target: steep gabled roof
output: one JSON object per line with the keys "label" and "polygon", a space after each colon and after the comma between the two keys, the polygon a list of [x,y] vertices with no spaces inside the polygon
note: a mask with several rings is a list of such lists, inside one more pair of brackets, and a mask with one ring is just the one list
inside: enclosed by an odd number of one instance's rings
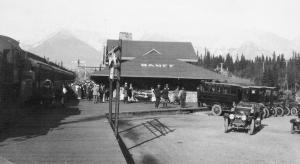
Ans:
{"label": "steep gabled roof", "polygon": [[[224,81],[228,79],[224,76],[209,70],[190,64],[174,59],[170,59],[166,56],[155,53],[150,55],[141,56],[129,61],[122,63],[121,77],[136,77],[159,78],[165,78],[188,79],[202,79],[217,80]],[[106,69],[101,71],[96,72],[91,76],[108,76],[110,70]]]}
{"label": "steep gabled roof", "polygon": [[[150,51],[154,49],[155,50],[170,59],[186,59],[196,61],[197,57],[193,47],[191,43],[189,42],[170,42],[150,41],[135,41],[123,40],[122,43],[122,57],[125,59],[130,59],[141,56]],[[114,47],[118,45],[118,40],[107,40],[107,46],[108,50],[110,50]]]}

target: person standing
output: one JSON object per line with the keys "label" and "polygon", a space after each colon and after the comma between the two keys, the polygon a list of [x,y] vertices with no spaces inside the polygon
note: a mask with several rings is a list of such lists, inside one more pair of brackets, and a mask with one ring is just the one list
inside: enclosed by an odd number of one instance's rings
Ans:
{"label": "person standing", "polygon": [[131,102],[133,101],[133,88],[132,83],[130,83],[128,91],[128,101]]}
{"label": "person standing", "polygon": [[90,102],[93,98],[93,86],[90,84],[88,88],[88,96]]}
{"label": "person standing", "polygon": [[67,96],[67,90],[64,84],[62,86],[62,94],[61,103],[64,107],[65,105],[65,104]]}
{"label": "person standing", "polygon": [[160,102],[161,96],[160,83],[159,85],[158,83],[157,88],[154,89],[154,93],[156,101],[155,102],[155,108],[158,108]]}
{"label": "person standing", "polygon": [[151,89],[151,101],[153,104],[156,100],[154,92],[154,88],[152,86]]}
{"label": "person standing", "polygon": [[105,101],[109,101],[109,89],[108,86],[105,90]]}
{"label": "person standing", "polygon": [[177,105],[180,105],[180,101],[179,94],[180,87],[178,86],[177,86],[173,93],[174,99],[174,104],[177,103],[179,104]]}
{"label": "person standing", "polygon": [[202,86],[200,85],[198,86],[197,87],[197,101],[198,107],[202,107],[201,99],[202,93]]}
{"label": "person standing", "polygon": [[181,108],[184,108],[185,106],[186,96],[186,92],[184,88],[183,86],[179,92],[180,104]]}
{"label": "person standing", "polygon": [[105,87],[104,84],[101,84],[99,90],[100,97],[99,95],[100,103],[104,102],[103,101],[103,96],[105,91]]}
{"label": "person standing", "polygon": [[[167,84],[165,84],[165,87],[167,90],[169,94],[169,92],[170,88],[169,90],[169,85]],[[169,95],[166,99],[169,104],[170,102],[170,100]]]}
{"label": "person standing", "polygon": [[98,91],[99,89],[97,85],[95,84],[93,88],[93,101],[95,105],[97,103],[98,95]]}
{"label": "person standing", "polygon": [[128,87],[127,82],[125,82],[124,87],[124,92],[123,90],[124,98],[124,104],[127,103],[128,103],[128,92],[129,88]]}
{"label": "person standing", "polygon": [[169,92],[168,85],[165,85],[165,86],[161,93],[162,100],[163,106],[163,108],[167,108],[167,104],[169,100],[168,94]]}

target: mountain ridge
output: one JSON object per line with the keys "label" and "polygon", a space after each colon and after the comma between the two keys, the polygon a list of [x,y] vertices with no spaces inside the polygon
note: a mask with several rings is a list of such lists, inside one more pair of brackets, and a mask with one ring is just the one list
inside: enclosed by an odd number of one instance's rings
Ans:
{"label": "mountain ridge", "polygon": [[[254,59],[256,56],[261,55],[270,56],[274,52],[278,54],[280,53],[284,53],[286,57],[291,57],[292,51],[300,51],[300,36],[295,37],[294,39],[290,40],[269,32],[255,31],[239,31],[231,33],[224,33],[212,35],[195,35],[191,36],[149,33],[142,35],[136,40],[161,41],[185,41],[192,42],[195,49],[200,54],[204,55],[204,49],[208,49],[213,55],[225,55],[229,53],[234,56],[243,54],[247,58]],[[103,34],[91,31],[63,29],[49,35],[45,38],[33,45],[29,45],[23,44],[26,49],[39,55],[48,57],[53,61],[58,61],[62,60],[65,66],[74,68],[76,64],[72,64],[70,63],[79,60],[87,62],[85,64],[89,66],[99,66],[102,61],[103,46],[105,45],[107,37]]]}
{"label": "mountain ridge", "polygon": [[99,66],[102,60],[101,52],[96,50],[96,49],[85,42],[76,37],[72,32],[64,30],[62,30],[50,36],[49,38],[45,39],[37,44],[33,47],[28,50],[29,51],[41,56],[44,56],[48,58],[52,61],[56,61],[60,62],[61,61],[63,62],[65,67],[70,68],[75,68],[76,66],[77,60],[84,61],[87,66]]}

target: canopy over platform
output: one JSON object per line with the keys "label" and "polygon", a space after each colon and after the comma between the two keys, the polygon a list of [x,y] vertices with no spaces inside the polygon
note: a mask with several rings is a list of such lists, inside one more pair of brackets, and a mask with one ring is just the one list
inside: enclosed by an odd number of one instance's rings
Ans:
{"label": "canopy over platform", "polygon": [[[161,78],[184,79],[212,80],[224,81],[228,79],[228,78],[224,76],[203,68],[174,59],[170,59],[167,57],[155,51],[153,51],[145,55],[130,61],[122,63],[121,77],[130,77]],[[96,77],[101,76],[109,76],[109,69],[104,69],[106,70],[98,71],[90,76]]]}
{"label": "canopy over platform", "polygon": [[[125,82],[133,83],[133,85],[140,88],[149,89],[157,84],[169,84],[169,87],[173,89],[177,86],[183,86],[190,90],[195,89],[197,85],[199,85],[200,80],[204,80],[208,81],[217,80],[223,82],[229,78],[222,75],[206,69],[201,67],[196,66],[176,59],[170,59],[154,50],[142,56],[138,57],[130,61],[123,62],[121,68],[121,83]],[[96,72],[91,75],[91,79],[95,80],[95,81],[108,84],[109,69],[107,68],[103,70]]]}

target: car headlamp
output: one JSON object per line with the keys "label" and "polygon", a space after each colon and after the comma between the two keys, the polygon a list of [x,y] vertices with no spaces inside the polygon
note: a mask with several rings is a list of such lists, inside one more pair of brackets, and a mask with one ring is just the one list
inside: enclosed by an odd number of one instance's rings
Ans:
{"label": "car headlamp", "polygon": [[234,115],[232,114],[230,114],[229,117],[230,119],[234,119]]}
{"label": "car headlamp", "polygon": [[247,116],[246,115],[242,115],[241,118],[244,122],[247,118]]}

